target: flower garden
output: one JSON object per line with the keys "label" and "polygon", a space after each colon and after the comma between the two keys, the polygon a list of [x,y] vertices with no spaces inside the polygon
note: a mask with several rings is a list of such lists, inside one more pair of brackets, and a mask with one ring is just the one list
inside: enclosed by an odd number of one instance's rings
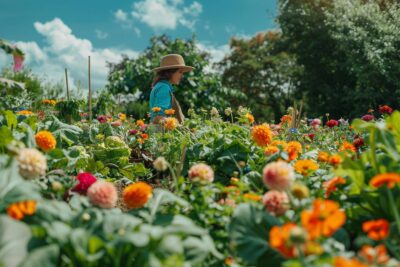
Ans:
{"label": "flower garden", "polygon": [[83,113],[79,121],[66,124],[55,110],[57,100],[43,100],[35,104],[36,109],[3,110],[0,117],[0,204],[0,258],[3,266],[283,266],[399,266],[400,254],[400,113],[385,105],[352,122],[327,118],[323,125],[321,118],[303,119],[297,110],[291,108],[278,124],[258,122],[246,107],[188,111],[190,117],[181,125],[175,120],[173,110],[168,111],[162,131],[151,131],[147,119],[137,119],[124,114],[99,116],[91,121]]}

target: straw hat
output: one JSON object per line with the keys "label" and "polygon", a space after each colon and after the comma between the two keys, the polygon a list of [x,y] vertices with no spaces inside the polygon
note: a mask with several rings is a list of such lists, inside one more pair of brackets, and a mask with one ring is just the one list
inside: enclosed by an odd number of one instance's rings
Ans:
{"label": "straw hat", "polygon": [[194,69],[194,68],[190,66],[186,66],[184,60],[182,56],[178,54],[170,54],[161,58],[160,65],[160,67],[155,68],[151,71],[157,72],[161,70],[178,68],[181,69],[183,69],[184,72],[188,72]]}

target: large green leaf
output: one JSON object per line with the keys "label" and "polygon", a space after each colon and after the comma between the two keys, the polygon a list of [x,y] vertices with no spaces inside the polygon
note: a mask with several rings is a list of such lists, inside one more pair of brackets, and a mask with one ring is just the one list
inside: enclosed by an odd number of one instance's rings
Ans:
{"label": "large green leaf", "polygon": [[58,265],[59,252],[59,248],[57,245],[53,244],[54,245],[50,245],[38,248],[29,253],[27,257],[19,267],[45,267],[43,266],[50,267],[57,267]]}
{"label": "large green leaf", "polygon": [[279,220],[265,211],[261,207],[257,207],[248,203],[240,204],[235,210],[230,224],[228,228],[232,243],[239,257],[249,264],[259,266],[257,267],[272,266],[276,267],[280,266],[283,261],[282,256],[268,245],[270,229],[275,225],[280,225]]}

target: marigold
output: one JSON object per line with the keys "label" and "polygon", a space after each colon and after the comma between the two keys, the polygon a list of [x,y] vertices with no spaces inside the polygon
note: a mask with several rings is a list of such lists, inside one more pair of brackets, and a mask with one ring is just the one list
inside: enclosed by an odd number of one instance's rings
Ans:
{"label": "marigold", "polygon": [[382,174],[379,174],[374,176],[370,181],[370,185],[376,188],[378,188],[384,185],[386,185],[389,189],[393,188],[396,184],[396,183],[400,183],[400,174],[394,173],[386,173]]}
{"label": "marigold", "polygon": [[374,240],[380,240],[384,239],[388,236],[389,232],[389,229],[390,225],[388,221],[384,219],[380,219],[376,220],[372,220],[364,222],[362,226],[363,231],[368,234],[368,237]]}
{"label": "marigold", "polygon": [[35,135],[35,139],[36,143],[42,150],[47,152],[48,151],[53,150],[56,146],[57,143],[55,138],[51,132],[47,131],[40,131]]}
{"label": "marigold", "polygon": [[255,120],[253,115],[249,113],[247,113],[243,116],[245,116],[250,124],[254,123]]}
{"label": "marigold", "polygon": [[36,201],[32,200],[26,200],[28,201],[23,201],[11,204],[7,209],[7,211],[8,215],[16,220],[20,220],[24,218],[25,215],[33,215],[36,211]]}
{"label": "marigold", "polygon": [[329,197],[332,192],[336,191],[337,187],[337,185],[342,184],[346,184],[346,180],[344,178],[340,177],[335,177],[330,180],[323,183],[323,187],[325,190],[325,196],[328,197]]}
{"label": "marigold", "polygon": [[382,265],[386,264],[389,260],[390,259],[387,253],[386,247],[382,244],[375,247],[375,248],[369,245],[364,245],[360,251],[359,254],[360,258],[364,259],[370,266]]}
{"label": "marigold", "polygon": [[295,247],[288,242],[292,228],[298,227],[293,223],[287,223],[282,226],[273,226],[270,231],[269,236],[269,245],[273,248],[279,251],[284,257],[289,258],[293,258],[295,255]]}
{"label": "marigold", "polygon": [[169,117],[165,119],[164,127],[168,130],[174,130],[178,125],[178,120],[176,118],[172,117]]}
{"label": "marigold", "polygon": [[347,259],[343,257],[335,257],[333,260],[334,267],[368,267],[368,265],[366,265],[356,259]]}
{"label": "marigold", "polygon": [[146,124],[144,122],[143,120],[137,120],[136,123],[136,125],[140,127]]}
{"label": "marigold", "polygon": [[144,206],[152,196],[152,188],[149,184],[139,181],[141,182],[134,183],[126,187],[123,192],[123,199],[128,208],[139,208]]}
{"label": "marigold", "polygon": [[279,152],[279,148],[276,146],[269,145],[269,146],[265,148],[264,153],[266,156],[270,156]]}
{"label": "marigold", "polygon": [[283,161],[279,161],[277,162],[272,162],[266,165],[263,170],[263,182],[269,189],[274,190],[280,190],[282,191],[288,189],[291,185],[295,178],[293,167],[289,164]]}
{"label": "marigold", "polygon": [[329,160],[329,154],[326,152],[322,152],[322,151],[318,153],[318,157],[317,160],[321,162],[328,162]]}
{"label": "marigold", "polygon": [[292,117],[289,115],[283,115],[280,120],[283,124],[290,124],[292,120]]}
{"label": "marigold", "polygon": [[305,210],[301,212],[301,220],[302,224],[309,234],[311,239],[313,240],[322,236],[329,237],[335,232],[345,223],[346,217],[345,213],[339,209],[339,205],[335,201],[318,199],[313,202],[312,210]]}
{"label": "marigold", "polygon": [[173,109],[167,109],[166,111],[165,109],[165,114],[171,116],[169,115],[174,115],[175,114],[175,110]]}
{"label": "marigold", "polygon": [[297,141],[289,141],[291,142],[287,143],[286,151],[287,151],[289,157],[289,161],[291,161],[297,158],[298,154],[302,152],[302,144]]}
{"label": "marigold", "polygon": [[159,107],[153,107],[152,110],[154,113],[157,113],[161,111],[161,108]]}
{"label": "marigold", "polygon": [[271,143],[272,139],[272,132],[269,126],[270,125],[264,124],[260,125],[258,125],[253,127],[252,132],[251,132],[253,140],[255,141],[258,146],[266,146]]}
{"label": "marigold", "polygon": [[28,116],[33,115],[35,114],[31,111],[27,110],[22,110],[18,112],[17,111],[17,115],[23,115]]}
{"label": "marigold", "polygon": [[342,159],[340,155],[336,154],[331,156],[330,155],[329,162],[331,165],[335,166],[339,165],[342,161]]}
{"label": "marigold", "polygon": [[309,159],[305,159],[307,160],[298,160],[294,165],[295,170],[299,173],[305,176],[308,175],[313,172],[319,168],[318,164],[317,164],[313,161]]}

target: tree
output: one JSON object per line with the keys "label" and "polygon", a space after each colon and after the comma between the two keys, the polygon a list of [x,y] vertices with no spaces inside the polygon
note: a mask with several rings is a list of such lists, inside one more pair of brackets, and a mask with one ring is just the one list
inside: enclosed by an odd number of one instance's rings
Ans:
{"label": "tree", "polygon": [[106,87],[112,94],[125,93],[137,94],[139,102],[145,102],[149,100],[151,89],[151,85],[154,74],[151,70],[159,65],[160,58],[164,55],[172,53],[177,53],[183,56],[186,64],[195,67],[194,71],[186,74],[175,92],[176,97],[179,100],[184,111],[190,108],[211,108],[212,106],[221,107],[230,106],[230,102],[234,99],[242,99],[246,97],[237,90],[225,88],[222,85],[219,75],[212,73],[207,73],[205,70],[210,63],[209,59],[210,55],[197,49],[196,41],[194,37],[188,40],[177,39],[173,40],[164,35],[151,38],[149,47],[142,52],[137,58],[133,59],[124,56],[123,60],[116,64],[109,63],[110,70]]}
{"label": "tree", "polygon": [[223,59],[219,65],[223,71],[223,84],[229,87],[238,88],[249,97],[246,105],[250,107],[258,119],[268,120],[274,118],[278,122],[281,115],[285,112],[286,108],[293,104],[293,93],[296,85],[295,76],[297,72],[301,71],[301,67],[297,66],[293,57],[282,49],[280,44],[281,34],[278,32],[271,31],[264,33],[260,33],[249,39],[243,39],[233,38],[230,43],[232,52],[228,56]]}
{"label": "tree", "polygon": [[347,116],[354,117],[365,113],[367,109],[376,107],[380,104],[388,104],[399,108],[398,100],[400,95],[400,57],[398,52],[400,48],[400,10],[399,5],[395,1],[335,0],[287,0],[280,2],[280,13],[278,19],[288,51],[296,55],[297,63],[305,68],[299,77],[300,82],[297,91],[305,94],[308,102],[307,109],[313,116],[328,113],[335,117]]}

